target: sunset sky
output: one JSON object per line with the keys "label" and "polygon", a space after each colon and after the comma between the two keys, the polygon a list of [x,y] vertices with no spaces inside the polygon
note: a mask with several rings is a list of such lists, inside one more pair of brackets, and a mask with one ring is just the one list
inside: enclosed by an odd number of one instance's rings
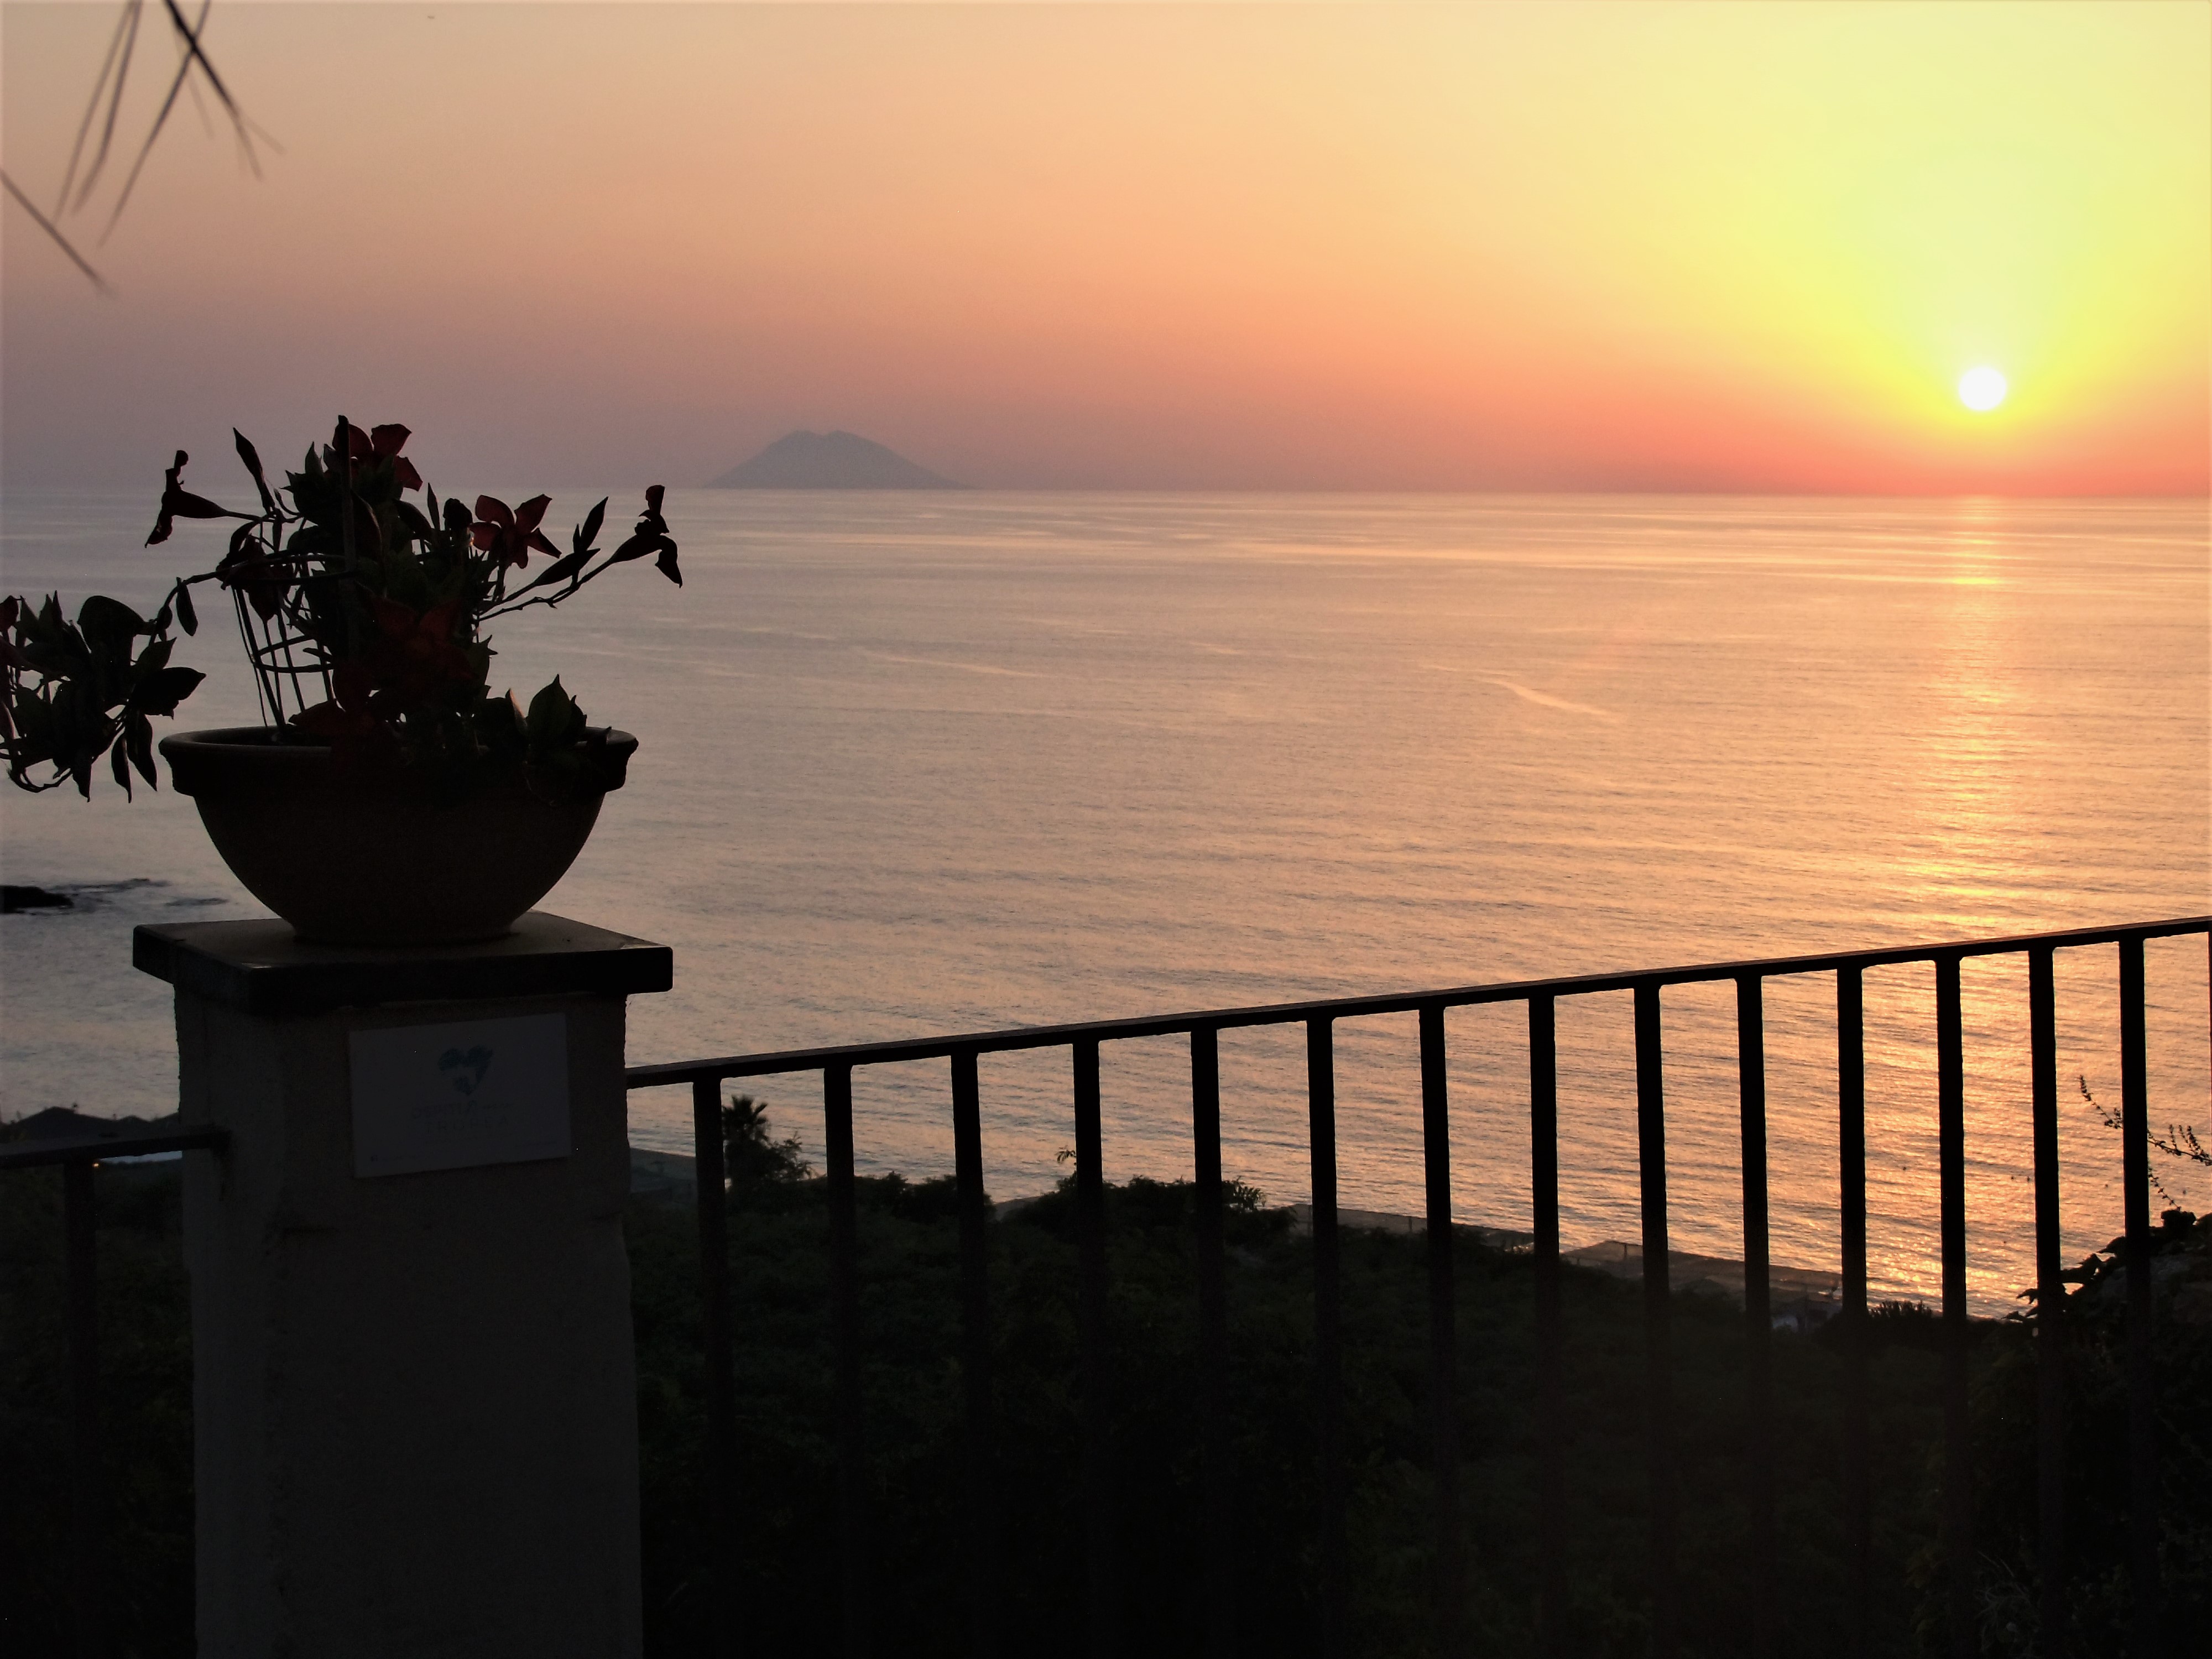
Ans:
{"label": "sunset sky", "polygon": [[[117,290],[100,297],[9,204],[0,262],[0,395],[6,483],[153,483],[175,446],[208,456],[204,487],[227,484],[233,423],[284,454],[336,415],[409,423],[434,478],[696,484],[793,428],[854,429],[957,479],[1004,487],[1816,490],[1888,493],[2204,493],[2212,421],[2212,9],[2202,5],[822,6],[216,3],[207,45],[250,115],[275,138],[258,182],[181,106],[127,214],[98,246],[113,183],[68,225]],[[8,173],[50,207],[115,14],[94,4],[8,5],[0,17]],[[174,54],[149,31],[125,135],[136,143]],[[1981,414],[1961,403],[1960,377],[1980,365],[2001,371],[2009,395]]]}

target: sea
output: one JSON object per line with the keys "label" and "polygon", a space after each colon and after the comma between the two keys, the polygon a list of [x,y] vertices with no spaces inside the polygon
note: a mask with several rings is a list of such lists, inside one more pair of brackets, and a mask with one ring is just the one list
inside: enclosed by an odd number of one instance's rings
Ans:
{"label": "sea", "polygon": [[[2212,532],[2204,501],[674,491],[684,585],[629,564],[567,605],[501,625],[493,679],[526,696],[557,672],[592,717],[641,738],[628,782],[547,908],[673,946],[675,989],[630,1005],[632,1061],[2130,921],[2212,910]],[[0,1112],[165,1113],[176,1097],[167,988],[130,967],[134,925],[256,914],[173,793],[123,794],[103,776],[92,800],[0,792],[0,871],[74,896],[76,908],[0,919]],[[1870,1255],[1877,1296],[1936,1293],[1936,1087],[1932,969],[1908,965],[1868,975]],[[2032,1277],[2026,966],[2015,957],[1965,967],[1970,1282],[1978,1310],[2003,1312]],[[1832,1268],[1838,1255],[1833,976],[1802,975],[1766,993],[1775,1260]],[[1670,990],[1663,1003],[1668,1171],[1675,1249],[1741,1254],[1733,990]],[[1638,1237],[1631,1000],[1601,994],[1559,1007],[1563,1230],[1569,1246]],[[170,576],[219,550],[204,525],[146,550],[152,494],[18,490],[3,504],[0,580],[9,592],[108,592],[151,611]],[[2062,952],[2057,973],[2063,1228],[2070,1256],[2103,1246],[2121,1226],[2116,951]],[[1455,1213],[1526,1230],[1530,1209],[1525,1017],[1503,1006],[1448,1019]],[[1389,1212],[1421,1209],[1418,1035],[1406,1016],[1346,1022],[1337,1031],[1342,1203]],[[1288,1028],[1227,1032],[1221,1046],[1225,1170],[1285,1204],[1309,1194],[1302,1033]],[[988,1185],[1000,1199],[1048,1188],[1074,1136],[1065,1050],[986,1058],[981,1079]],[[1191,1157],[1187,1045],[1165,1038],[1107,1045],[1103,1071],[1108,1177],[1187,1176]],[[2207,951],[2202,937],[2148,947],[2152,1118],[2212,1129]],[[862,1070],[854,1084],[861,1167],[926,1178],[951,1167],[949,1079],[941,1062]],[[179,656],[210,675],[179,728],[251,721],[252,688],[219,610]],[[756,1084],[775,1127],[821,1158],[819,1083],[796,1077]],[[678,1152],[690,1144],[685,1091],[633,1094],[632,1142]],[[2164,1203],[2212,1208],[2212,1171],[2160,1158]],[[604,493],[617,527],[641,489],[554,491],[559,532]]]}

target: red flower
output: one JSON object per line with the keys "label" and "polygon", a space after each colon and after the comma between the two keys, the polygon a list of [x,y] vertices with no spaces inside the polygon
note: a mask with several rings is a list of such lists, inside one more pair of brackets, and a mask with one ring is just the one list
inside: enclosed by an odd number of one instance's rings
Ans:
{"label": "red flower", "polygon": [[468,653],[453,641],[453,633],[460,603],[453,600],[419,613],[402,604],[380,597],[370,599],[380,635],[362,655],[358,665],[377,688],[374,703],[379,714],[396,715],[453,686],[473,684],[475,672]]}
{"label": "red flower", "polygon": [[477,676],[471,656],[453,637],[460,603],[453,600],[419,613],[402,603],[372,596],[370,603],[379,634],[359,656],[337,665],[331,672],[333,699],[304,711],[293,723],[301,730],[345,750],[372,742],[380,745],[392,736],[386,725],[449,690],[474,684]]}
{"label": "red flower", "polygon": [[396,481],[403,490],[422,488],[422,480],[412,464],[399,453],[410,434],[407,427],[386,423],[366,432],[356,426],[348,426],[350,458],[357,463],[391,462]]}
{"label": "red flower", "polygon": [[183,489],[179,480],[188,459],[186,452],[176,451],[174,463],[165,473],[165,485],[155,526],[144,544],[149,546],[166,541],[173,532],[173,520],[179,516],[200,519],[226,517],[251,520],[252,515],[226,509],[204,497]]}
{"label": "red flower", "polygon": [[340,666],[333,674],[335,698],[307,708],[292,719],[291,725],[304,734],[322,740],[345,753],[357,753],[363,745],[389,738],[381,721],[371,712],[365,674],[348,672],[358,668],[357,663]]}
{"label": "red flower", "polygon": [[550,504],[550,497],[540,495],[510,510],[504,503],[488,496],[478,496],[475,509],[477,521],[471,526],[471,539],[476,549],[490,554],[495,565],[524,568],[532,548],[556,557],[559,550],[537,528]]}

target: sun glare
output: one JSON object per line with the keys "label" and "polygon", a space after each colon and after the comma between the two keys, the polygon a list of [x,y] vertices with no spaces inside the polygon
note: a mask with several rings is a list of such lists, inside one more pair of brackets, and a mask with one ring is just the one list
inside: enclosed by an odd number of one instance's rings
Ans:
{"label": "sun glare", "polygon": [[1994,409],[2004,401],[2009,389],[2005,377],[1993,367],[1981,366],[1969,369],[1960,379],[1957,390],[1960,399],[1967,408],[1978,412],[1984,412]]}

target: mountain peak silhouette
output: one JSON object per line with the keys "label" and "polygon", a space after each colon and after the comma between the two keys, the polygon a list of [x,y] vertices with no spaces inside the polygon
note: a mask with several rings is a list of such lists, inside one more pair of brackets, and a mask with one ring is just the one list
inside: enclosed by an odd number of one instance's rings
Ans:
{"label": "mountain peak silhouette", "polygon": [[708,488],[857,489],[957,489],[964,487],[918,465],[883,446],[848,432],[794,431],[713,480]]}

